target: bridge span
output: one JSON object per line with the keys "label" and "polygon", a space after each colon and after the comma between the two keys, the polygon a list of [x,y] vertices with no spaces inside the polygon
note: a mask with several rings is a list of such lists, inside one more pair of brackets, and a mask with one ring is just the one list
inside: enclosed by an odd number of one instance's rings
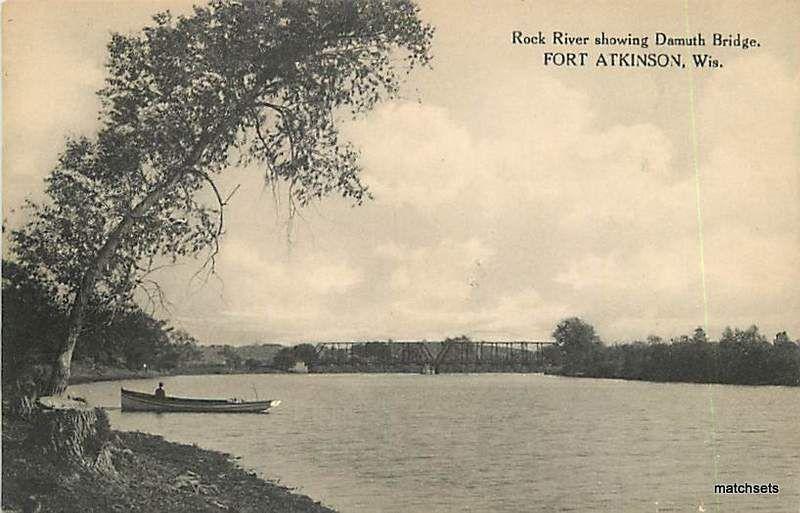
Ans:
{"label": "bridge span", "polygon": [[334,342],[320,343],[316,345],[317,366],[321,368],[347,367],[353,370],[392,371],[404,370],[434,373],[445,372],[466,372],[531,371],[541,370],[544,365],[544,348],[555,343],[550,341],[473,341],[461,338],[436,342]]}

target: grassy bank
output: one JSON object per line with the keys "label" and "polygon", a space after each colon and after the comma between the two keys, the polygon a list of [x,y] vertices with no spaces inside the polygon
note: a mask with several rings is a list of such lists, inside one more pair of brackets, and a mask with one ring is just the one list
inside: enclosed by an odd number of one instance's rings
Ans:
{"label": "grassy bank", "polygon": [[239,512],[334,513],[306,496],[293,493],[287,488],[261,479],[254,474],[238,467],[229,455],[166,441],[161,437],[139,433],[114,432],[112,458],[117,475],[101,476],[79,468],[67,469],[41,456],[25,442],[30,425],[4,415],[2,434],[2,511],[23,511],[26,504],[40,507],[41,511],[80,512],[103,512],[200,513]]}

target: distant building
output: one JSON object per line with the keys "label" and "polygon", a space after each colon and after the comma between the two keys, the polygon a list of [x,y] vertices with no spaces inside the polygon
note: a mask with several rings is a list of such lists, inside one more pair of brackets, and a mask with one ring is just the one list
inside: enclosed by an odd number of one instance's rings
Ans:
{"label": "distant building", "polygon": [[305,362],[300,361],[295,363],[293,367],[289,369],[289,372],[296,373],[308,373],[308,368]]}

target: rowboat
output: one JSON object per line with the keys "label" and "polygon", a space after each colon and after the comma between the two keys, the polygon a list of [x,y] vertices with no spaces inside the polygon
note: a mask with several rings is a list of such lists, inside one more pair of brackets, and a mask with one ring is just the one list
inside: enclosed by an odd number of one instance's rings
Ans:
{"label": "rowboat", "polygon": [[153,394],[143,393],[121,388],[121,411],[175,412],[216,413],[265,413],[270,409],[280,404],[280,400],[244,401],[237,399],[198,399],[174,397],[157,397]]}

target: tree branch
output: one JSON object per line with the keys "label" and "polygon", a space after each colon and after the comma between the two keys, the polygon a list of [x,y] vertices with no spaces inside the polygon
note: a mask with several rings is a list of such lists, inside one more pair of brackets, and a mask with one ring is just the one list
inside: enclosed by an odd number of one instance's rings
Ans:
{"label": "tree branch", "polygon": [[200,275],[204,269],[209,268],[209,274],[205,277],[206,281],[210,275],[216,274],[215,270],[216,258],[220,250],[219,240],[223,233],[224,229],[224,208],[228,202],[238,190],[240,186],[238,184],[224,200],[218,187],[212,178],[207,173],[193,168],[191,172],[205,181],[209,184],[216,197],[219,208],[219,219],[216,232],[212,236],[214,246],[205,262],[192,277],[192,280]]}
{"label": "tree branch", "polygon": [[286,129],[289,140],[290,146],[291,161],[294,162],[296,158],[294,127],[292,125],[293,121],[293,117],[287,108],[267,101],[260,101],[255,103],[256,106],[269,108],[277,112],[281,117],[281,121]]}

